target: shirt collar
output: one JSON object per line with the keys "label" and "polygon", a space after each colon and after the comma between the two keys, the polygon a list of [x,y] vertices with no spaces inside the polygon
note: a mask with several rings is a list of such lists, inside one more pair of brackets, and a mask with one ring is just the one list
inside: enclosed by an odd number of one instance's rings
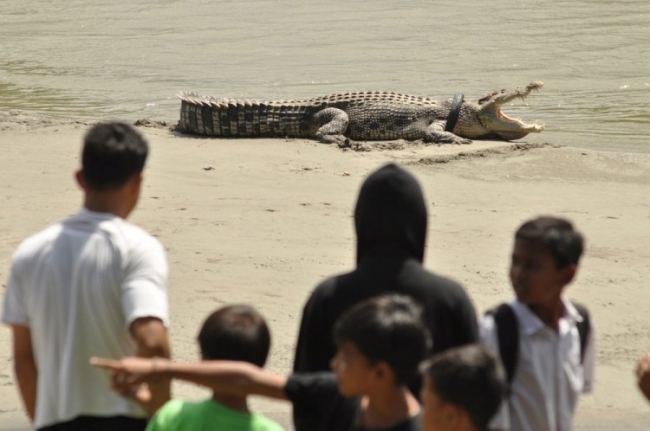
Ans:
{"label": "shirt collar", "polygon": [[119,217],[111,213],[91,211],[84,207],[77,213],[77,216],[85,219],[100,220],[108,220],[116,218],[120,218]]}
{"label": "shirt collar", "polygon": [[[526,305],[515,299],[510,304],[516,315],[523,332],[529,335],[536,332],[545,326],[543,322]],[[582,322],[583,319],[574,306],[570,301],[563,297],[561,299],[563,304],[564,312],[561,318],[571,319],[574,322]]]}

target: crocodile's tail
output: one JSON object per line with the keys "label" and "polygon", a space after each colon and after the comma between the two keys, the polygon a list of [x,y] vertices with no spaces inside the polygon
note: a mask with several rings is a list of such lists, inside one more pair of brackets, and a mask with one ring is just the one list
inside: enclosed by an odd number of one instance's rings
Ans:
{"label": "crocodile's tail", "polygon": [[177,95],[181,100],[180,120],[176,129],[181,132],[209,136],[235,137],[278,136],[301,137],[306,135],[307,131],[303,120],[304,114],[303,110],[296,106],[277,105],[271,102],[265,102],[209,97],[190,92],[182,92]]}

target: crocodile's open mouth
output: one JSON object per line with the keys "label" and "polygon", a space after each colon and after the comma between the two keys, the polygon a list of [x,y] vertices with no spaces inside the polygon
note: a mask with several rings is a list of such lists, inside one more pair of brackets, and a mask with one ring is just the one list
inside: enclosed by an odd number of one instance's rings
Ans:
{"label": "crocodile's open mouth", "polygon": [[513,140],[520,139],[531,133],[538,133],[544,130],[545,125],[537,122],[527,123],[519,118],[509,116],[502,111],[500,105],[496,104],[492,104],[488,109],[482,109],[479,117],[484,127],[489,130],[491,134],[501,139],[508,140]]}
{"label": "crocodile's open mouth", "polygon": [[512,125],[513,129],[503,130],[496,130],[493,132],[503,139],[508,140],[514,140],[522,138],[532,131],[538,131],[530,128],[540,127],[536,124],[528,124],[519,118],[512,118],[507,115],[497,107],[497,117],[504,123]]}
{"label": "crocodile's open mouth", "polygon": [[501,107],[507,103],[515,99],[524,100],[534,91],[540,90],[544,84],[538,81],[534,81],[525,87],[518,88],[514,90],[502,90],[496,91],[480,99],[478,103],[481,105],[479,117],[484,127],[488,129],[490,133],[502,139],[509,140],[513,140],[522,138],[530,133],[540,132],[545,129],[543,124],[533,123],[527,123],[520,119],[511,117],[502,112]]}

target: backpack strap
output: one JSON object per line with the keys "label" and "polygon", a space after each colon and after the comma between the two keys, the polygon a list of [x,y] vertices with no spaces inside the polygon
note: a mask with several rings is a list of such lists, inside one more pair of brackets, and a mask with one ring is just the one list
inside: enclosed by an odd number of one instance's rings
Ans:
{"label": "backpack strap", "polygon": [[582,322],[576,322],[576,325],[578,332],[580,340],[580,359],[581,365],[584,361],[586,346],[587,340],[588,340],[591,327],[590,317],[588,309],[583,305],[572,301],[573,306],[574,306],[582,318]]}
{"label": "backpack strap", "polygon": [[[487,311],[486,314],[492,315],[496,326],[497,337],[499,345],[499,354],[506,373],[508,385],[512,384],[517,364],[519,352],[519,328],[518,321],[513,309],[506,302],[500,305]],[[578,331],[580,342],[580,362],[583,364],[586,350],[586,345],[591,329],[590,315],[588,309],[581,304],[572,301],[572,303],[582,318],[582,322],[576,322],[576,326]]]}
{"label": "backpack strap", "polygon": [[518,359],[519,349],[519,325],[514,311],[506,302],[500,305],[487,311],[486,314],[492,315],[496,327],[497,337],[499,345],[499,355],[505,370],[507,378],[508,386],[512,383]]}

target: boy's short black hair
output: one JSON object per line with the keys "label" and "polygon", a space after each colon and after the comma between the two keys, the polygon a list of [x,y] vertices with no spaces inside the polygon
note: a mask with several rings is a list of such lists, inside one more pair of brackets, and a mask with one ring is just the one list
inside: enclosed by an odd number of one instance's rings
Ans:
{"label": "boy's short black hair", "polygon": [[341,316],[334,327],[334,340],[337,345],[347,341],[351,342],[372,364],[382,361],[387,363],[392,369],[398,384],[406,384],[417,375],[418,365],[427,355],[431,344],[430,334],[422,319],[422,308],[408,297],[397,295],[385,295],[372,298],[357,304]]}
{"label": "boy's short black hair", "polygon": [[583,252],[584,246],[584,239],[581,233],[575,229],[572,223],[566,219],[549,216],[541,216],[526,222],[518,228],[515,234],[515,239],[529,241],[541,244],[546,247],[553,256],[556,262],[557,268],[561,269],[571,265],[577,265]]}
{"label": "boy's short black hair", "polygon": [[263,368],[268,356],[270,345],[270,333],[264,318],[252,306],[241,304],[226,306],[219,309],[210,315],[205,321],[198,335],[198,340],[203,358],[210,360],[234,360],[248,362]]}
{"label": "boy's short black hair", "polygon": [[148,152],[148,145],[144,138],[131,126],[125,123],[117,122],[97,124],[88,131],[84,138],[82,153],[82,174],[87,185],[92,189],[98,191],[110,190],[119,188],[135,175],[143,171]]}
{"label": "boy's short black hair", "polygon": [[504,371],[499,360],[484,347],[477,345],[467,345],[449,349],[436,355],[431,359],[423,363],[421,367],[422,373],[429,377],[431,388],[439,398],[445,402],[453,404],[465,410],[476,428],[480,430],[487,429],[489,422],[497,411],[506,393],[507,384]]}

